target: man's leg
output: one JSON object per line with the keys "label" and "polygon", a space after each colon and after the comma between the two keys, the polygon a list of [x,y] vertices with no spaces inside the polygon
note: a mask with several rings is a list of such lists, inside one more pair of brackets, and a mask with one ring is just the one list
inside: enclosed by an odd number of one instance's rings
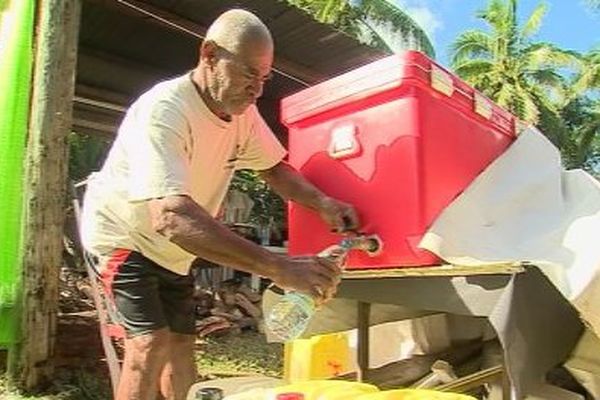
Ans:
{"label": "man's leg", "polygon": [[170,332],[166,328],[125,339],[125,356],[120,380],[117,395],[115,400],[152,400],[156,398],[157,390],[157,383],[170,351]]}
{"label": "man's leg", "polygon": [[170,333],[170,350],[168,355],[166,364],[161,374],[161,392],[165,399],[170,400],[185,400],[190,387],[196,381],[197,373],[193,355],[194,351],[195,335],[191,335],[174,333]]}
{"label": "man's leg", "polygon": [[170,353],[170,332],[160,291],[162,275],[166,270],[140,254],[131,250],[116,249],[107,261],[102,273],[102,277],[107,293],[114,301],[116,309],[115,321],[121,324],[127,330],[127,337],[125,341],[125,357],[118,389],[117,390],[116,400],[154,400],[158,392],[160,375]]}

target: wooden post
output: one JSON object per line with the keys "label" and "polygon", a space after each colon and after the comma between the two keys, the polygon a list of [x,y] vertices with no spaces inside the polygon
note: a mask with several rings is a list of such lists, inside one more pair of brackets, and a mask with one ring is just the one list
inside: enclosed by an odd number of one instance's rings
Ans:
{"label": "wooden post", "polygon": [[58,286],[59,274],[62,264],[63,230],[66,201],[68,154],[67,141],[71,126],[77,47],[81,7],[80,0],[38,0],[36,48],[32,98],[25,171],[23,264],[22,291],[19,303],[20,333],[17,343],[9,354],[8,373],[11,383],[22,389],[32,389],[50,380],[54,369],[53,362],[58,304]]}
{"label": "wooden post", "polygon": [[357,358],[358,369],[357,380],[360,382],[366,382],[368,379],[370,355],[369,353],[370,339],[369,334],[371,305],[372,304],[358,301],[357,326],[357,334],[358,338],[357,349]]}

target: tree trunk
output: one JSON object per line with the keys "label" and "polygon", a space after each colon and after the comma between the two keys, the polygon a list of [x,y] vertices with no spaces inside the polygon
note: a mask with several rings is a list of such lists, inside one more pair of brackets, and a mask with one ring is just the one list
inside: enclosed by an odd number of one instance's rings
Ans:
{"label": "tree trunk", "polygon": [[77,42],[81,7],[80,0],[38,0],[35,66],[26,160],[24,211],[24,230],[22,290],[18,312],[20,316],[20,334],[16,345],[10,353],[8,371],[11,382],[21,389],[32,389],[50,380],[53,373],[54,344],[58,306],[58,282],[62,261],[64,216],[68,159],[67,136],[71,128]]}

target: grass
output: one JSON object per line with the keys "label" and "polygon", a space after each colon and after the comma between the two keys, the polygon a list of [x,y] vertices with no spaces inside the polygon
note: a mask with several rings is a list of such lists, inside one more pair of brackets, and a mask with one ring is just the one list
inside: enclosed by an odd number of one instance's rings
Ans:
{"label": "grass", "polygon": [[254,332],[245,332],[240,335],[232,335],[216,338],[204,339],[196,353],[196,360],[199,371],[202,375],[261,375],[273,377],[281,377],[283,369],[283,344],[267,344],[264,335]]}
{"label": "grass", "polygon": [[90,372],[77,369],[70,370],[62,369],[56,372],[56,377],[53,381],[52,385],[41,392],[37,393],[25,394],[10,390],[8,388],[4,377],[0,378],[0,400],[107,400],[111,399],[110,384],[109,382]]}
{"label": "grass", "polygon": [[[245,332],[239,335],[230,335],[221,337],[201,339],[196,352],[196,362],[200,375],[205,378],[225,376],[265,375],[278,378],[282,374],[283,348],[282,344],[267,344],[263,335],[255,332]],[[6,380],[0,376],[0,400],[111,400],[110,384],[102,372],[95,373],[76,367],[70,369],[62,369],[58,371],[52,385],[42,392],[35,394],[24,394],[11,391],[7,388]]]}

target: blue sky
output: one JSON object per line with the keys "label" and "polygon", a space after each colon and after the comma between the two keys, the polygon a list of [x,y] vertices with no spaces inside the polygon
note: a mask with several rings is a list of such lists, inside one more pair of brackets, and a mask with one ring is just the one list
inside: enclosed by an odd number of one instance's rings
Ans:
{"label": "blue sky", "polygon": [[[448,65],[448,49],[453,40],[464,30],[476,28],[482,28],[486,26],[475,17],[476,11],[481,9],[487,4],[487,0],[392,0],[417,21],[429,34],[434,44],[438,59],[443,65]],[[541,41],[547,41],[552,42],[565,49],[570,49],[584,52],[596,45],[600,45],[600,13],[594,14],[586,7],[583,0],[545,0],[549,7],[541,29],[536,38]],[[519,0],[519,17],[521,21],[528,17],[540,0]]]}

